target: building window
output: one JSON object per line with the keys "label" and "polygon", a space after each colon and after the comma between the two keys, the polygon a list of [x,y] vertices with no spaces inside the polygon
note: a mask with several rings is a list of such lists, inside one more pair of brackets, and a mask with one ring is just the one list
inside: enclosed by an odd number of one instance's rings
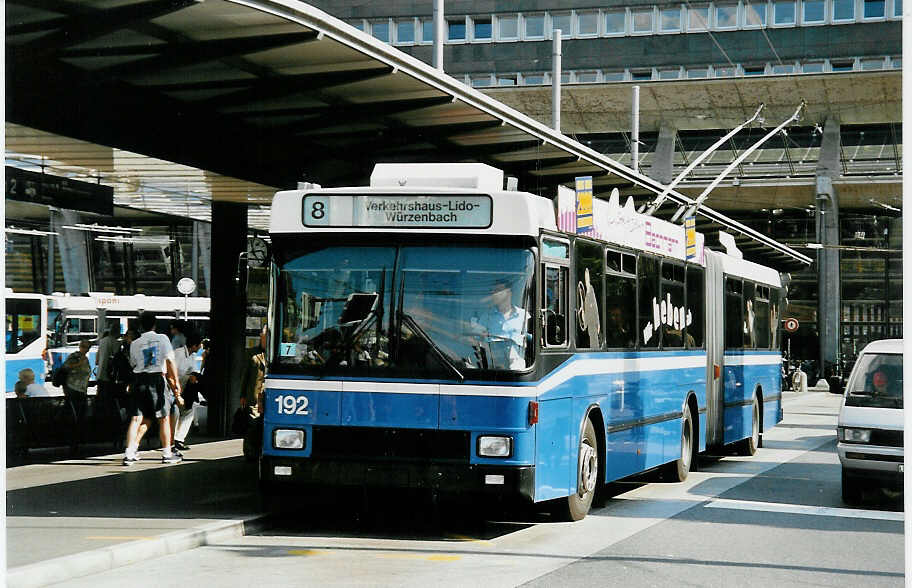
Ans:
{"label": "building window", "polygon": [[831,61],[831,71],[836,72],[842,72],[853,71],[854,67],[854,64],[852,60],[841,60],[839,61]]}
{"label": "building window", "polygon": [[718,67],[713,67],[715,77],[735,77],[737,73],[736,67],[732,66],[722,66]]}
{"label": "building window", "polygon": [[825,0],[804,0],[802,3],[803,14],[802,12],[802,22],[805,24],[812,24],[823,23],[825,19]]}
{"label": "building window", "polygon": [[700,6],[696,7],[689,7],[687,14],[688,19],[687,24],[688,31],[695,32],[704,31],[708,29],[709,14],[709,10],[708,6]]}
{"label": "building window", "polygon": [[861,59],[861,70],[875,70],[884,69],[884,65],[885,61],[883,58],[879,58],[875,59]]}
{"label": "building window", "polygon": [[654,11],[650,8],[645,10],[632,10],[632,33],[652,33],[654,30],[654,25],[653,21],[654,15]]}
{"label": "building window", "polygon": [[518,38],[518,17],[514,15],[507,16],[501,16],[497,17],[497,28],[498,38],[502,40],[512,40]]}
{"label": "building window", "polygon": [[764,75],[765,71],[765,66],[761,65],[757,65],[753,66],[743,66],[743,72],[745,76],[755,76]]}
{"label": "building window", "polygon": [[819,73],[824,71],[824,62],[811,62],[802,64],[802,73]]}
{"label": "building window", "polygon": [[709,77],[708,76],[708,68],[688,68],[686,72],[688,79],[705,78]]}
{"label": "building window", "polygon": [[893,16],[899,18],[897,17],[902,17],[902,13],[903,1],[901,0],[894,0]]}
{"label": "building window", "polygon": [[543,14],[539,14],[535,15],[523,15],[524,27],[524,34],[526,39],[543,39],[545,30],[545,18]]}
{"label": "building window", "polygon": [[397,36],[397,42],[400,44],[411,44],[415,42],[415,26],[413,18],[406,20],[398,21],[396,30]]}
{"label": "building window", "polygon": [[598,80],[598,72],[594,71],[582,71],[576,73],[576,81],[579,83],[596,83]]}
{"label": "building window", "polygon": [[490,41],[492,38],[492,18],[472,18],[473,28],[473,39],[477,41]]}
{"label": "building window", "polygon": [[794,1],[778,1],[774,3],[774,19],[773,23],[776,25],[791,25],[795,24],[795,18],[796,14]]}
{"label": "building window", "polygon": [[681,29],[681,10],[679,6],[674,8],[666,9],[661,10],[660,30],[663,32],[679,32]]}
{"label": "building window", "polygon": [[626,11],[622,10],[616,10],[612,11],[606,11],[604,20],[605,26],[605,35],[623,35],[626,31]]}
{"label": "building window", "polygon": [[451,42],[466,42],[466,23],[465,18],[457,19],[447,20],[447,40]]}
{"label": "building window", "polygon": [[577,31],[579,36],[594,36],[598,34],[598,12],[594,11],[587,11],[583,12],[577,12]]}
{"label": "building window", "polygon": [[389,42],[390,38],[390,27],[388,21],[371,22],[371,35],[381,41]]}
{"label": "building window", "polygon": [[513,86],[517,85],[517,74],[496,74],[497,84],[499,86]]}
{"label": "building window", "polygon": [[675,69],[671,69],[659,70],[659,79],[678,79],[680,76],[680,67]]}
{"label": "building window", "polygon": [[900,57],[893,57],[892,60],[892,68],[895,69],[901,69],[902,67],[902,58]]}
{"label": "building window", "polygon": [[833,21],[854,21],[855,17],[854,11],[855,7],[855,0],[833,0]]}
{"label": "building window", "polygon": [[865,19],[883,18],[885,14],[885,0],[864,0],[864,11],[863,15]]}
{"label": "building window", "polygon": [[560,83],[564,85],[570,83],[570,81],[571,77],[569,72],[562,72],[561,75],[561,81]]}
{"label": "building window", "polygon": [[767,3],[759,3],[755,4],[745,3],[745,27],[759,27],[766,26],[767,22],[767,16],[766,12],[767,8]]}
{"label": "building window", "polygon": [[360,31],[364,31],[365,30],[364,23],[362,20],[358,20],[350,23],[349,24]]}
{"label": "building window", "polygon": [[716,28],[723,29],[729,29],[736,28],[738,23],[737,18],[737,4],[723,4],[721,5],[716,5],[715,16],[715,22]]}
{"label": "building window", "polygon": [[772,66],[772,74],[777,75],[790,74],[795,73],[795,68],[794,64],[778,64]]}
{"label": "building window", "polygon": [[572,19],[570,13],[551,14],[551,30],[561,30],[562,37],[568,37],[572,36]]}
{"label": "building window", "polygon": [[540,85],[545,84],[545,78],[544,74],[540,73],[529,74],[523,75],[523,83],[526,85]]}
{"label": "building window", "polygon": [[607,82],[624,81],[625,79],[625,71],[611,71],[609,72],[603,72],[603,81]]}
{"label": "building window", "polygon": [[432,19],[423,19],[420,21],[421,27],[421,41],[424,43],[432,43],[434,39],[434,27]]}
{"label": "building window", "polygon": [[481,75],[479,76],[473,76],[471,79],[471,83],[472,87],[487,87],[492,85],[491,76],[489,75]]}
{"label": "building window", "polygon": [[634,81],[648,81],[652,79],[652,70],[651,69],[647,70],[631,70],[631,79]]}

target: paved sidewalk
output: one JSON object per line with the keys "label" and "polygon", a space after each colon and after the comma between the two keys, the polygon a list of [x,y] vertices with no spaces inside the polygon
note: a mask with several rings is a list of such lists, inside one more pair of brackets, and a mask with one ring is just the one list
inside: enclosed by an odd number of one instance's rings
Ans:
{"label": "paved sidewalk", "polygon": [[142,452],[142,462],[129,467],[121,465],[123,453],[10,468],[6,472],[7,494],[7,585],[12,586],[38,586],[98,572],[241,535],[262,524],[265,513],[257,493],[255,465],[243,461],[241,439],[194,444],[181,464],[163,465],[159,449]]}

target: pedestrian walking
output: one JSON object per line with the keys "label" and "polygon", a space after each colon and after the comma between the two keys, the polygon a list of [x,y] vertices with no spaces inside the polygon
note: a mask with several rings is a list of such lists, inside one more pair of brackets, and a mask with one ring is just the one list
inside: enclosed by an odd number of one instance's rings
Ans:
{"label": "pedestrian walking", "polygon": [[107,439],[114,440],[118,437],[120,421],[115,399],[116,385],[112,378],[113,357],[118,348],[120,333],[120,327],[119,322],[111,321],[108,328],[99,340],[95,358],[95,370],[97,383],[95,405],[101,420],[101,425]]}
{"label": "pedestrian walking", "polygon": [[[177,463],[181,461],[181,456],[172,452],[170,417],[172,397],[179,405],[183,404],[175,363],[175,355],[167,336],[155,332],[155,314],[148,311],[141,313],[140,321],[143,332],[141,336],[130,344],[130,355],[135,378],[131,384],[131,393],[133,397],[133,414],[127,431],[125,456],[122,463],[127,466],[139,461],[138,447],[144,433],[153,418],[158,420],[163,463]],[[173,397],[166,389],[170,388]]]}
{"label": "pedestrian walking", "polygon": [[199,382],[200,374],[194,371],[194,361],[193,356],[201,349],[201,340],[198,334],[191,331],[186,337],[186,345],[175,349],[175,363],[184,403],[184,407],[175,407],[172,413],[173,420],[172,427],[173,442],[173,453],[178,453],[191,449],[186,443],[186,439],[194,420],[194,413],[198,398]]}

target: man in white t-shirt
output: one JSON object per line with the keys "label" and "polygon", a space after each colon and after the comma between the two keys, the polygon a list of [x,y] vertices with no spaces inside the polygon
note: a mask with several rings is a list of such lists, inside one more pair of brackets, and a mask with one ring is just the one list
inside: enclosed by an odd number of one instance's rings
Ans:
{"label": "man in white t-shirt", "polygon": [[[130,344],[130,360],[133,367],[134,377],[131,387],[131,395],[133,399],[132,418],[127,431],[126,448],[123,464],[128,466],[139,461],[137,450],[142,437],[152,418],[159,419],[159,434],[162,445],[162,463],[177,463],[181,461],[181,456],[172,452],[170,416],[174,400],[180,407],[182,404],[181,391],[174,362],[175,356],[168,337],[154,332],[156,319],[154,313],[146,311],[141,314],[140,318],[143,334]],[[166,388],[166,379],[172,395]],[[147,426],[140,430],[142,424]]]}

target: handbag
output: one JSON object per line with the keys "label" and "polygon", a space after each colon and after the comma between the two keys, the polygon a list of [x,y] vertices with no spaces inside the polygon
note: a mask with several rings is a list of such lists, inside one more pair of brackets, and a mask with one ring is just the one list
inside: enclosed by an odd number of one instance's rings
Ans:
{"label": "handbag", "polygon": [[53,371],[51,380],[53,385],[56,386],[61,387],[65,385],[67,378],[69,374],[69,369],[64,366],[60,366]]}

